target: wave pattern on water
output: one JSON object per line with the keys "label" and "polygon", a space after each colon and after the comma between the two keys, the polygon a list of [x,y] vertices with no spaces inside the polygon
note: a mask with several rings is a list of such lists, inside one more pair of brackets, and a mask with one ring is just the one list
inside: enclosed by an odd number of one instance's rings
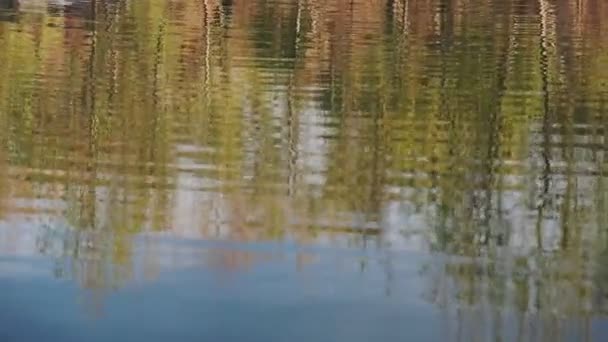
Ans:
{"label": "wave pattern on water", "polygon": [[[540,0],[365,0],[221,1],[215,0],[85,1],[0,0],[0,209],[2,254],[34,253],[81,262],[72,272],[102,272],[94,264],[116,266],[127,279],[135,261],[157,254],[133,247],[133,239],[150,236],[246,243],[265,241],[273,244],[372,250],[376,253],[415,251],[431,256],[432,264],[422,267],[433,284],[431,302],[477,308],[506,306],[524,312],[554,312],[577,315],[606,314],[605,258],[608,246],[606,172],[608,80],[608,25],[600,19],[608,16],[608,7],[602,1]],[[244,255],[229,262],[247,264],[266,259]],[[555,303],[563,292],[573,292],[573,302]],[[75,275],[90,286],[90,275]]]}

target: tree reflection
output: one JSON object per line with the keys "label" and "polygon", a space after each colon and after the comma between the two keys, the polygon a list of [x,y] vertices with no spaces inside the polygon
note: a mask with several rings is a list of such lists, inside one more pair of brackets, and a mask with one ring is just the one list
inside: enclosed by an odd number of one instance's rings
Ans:
{"label": "tree reflection", "polygon": [[[144,2],[106,1],[78,1],[69,6],[47,6],[43,12],[12,4],[9,12],[20,20],[0,24],[0,66],[0,114],[6,163],[1,168],[5,203],[17,194],[28,202],[31,215],[41,214],[34,199],[63,204],[52,213],[68,226],[61,239],[53,232],[39,237],[42,252],[60,239],[58,274],[69,273],[87,288],[101,289],[119,286],[134,276],[132,237],[164,231],[177,236],[239,241],[272,240],[384,249],[414,247],[448,257],[429,272],[431,300],[456,313],[463,325],[475,315],[502,307],[514,308],[521,316],[521,337],[539,332],[524,329],[526,314],[548,317],[546,325],[556,324],[552,311],[586,318],[604,311],[602,261],[606,253],[604,172],[606,79],[606,25],[599,19],[608,9],[598,1],[527,1],[418,0],[330,1],[299,0],[294,2],[153,0]],[[259,261],[250,256],[228,254],[203,260],[229,269]],[[146,269],[158,269],[153,251],[148,251]],[[500,331],[500,311],[485,316]],[[573,293],[569,301],[559,297],[564,292]],[[6,216],[16,212],[7,204]]]}

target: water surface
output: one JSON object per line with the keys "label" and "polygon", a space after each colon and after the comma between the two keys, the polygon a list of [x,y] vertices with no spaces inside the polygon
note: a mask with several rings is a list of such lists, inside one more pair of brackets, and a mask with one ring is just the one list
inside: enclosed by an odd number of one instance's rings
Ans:
{"label": "water surface", "polygon": [[603,341],[608,339],[608,192],[606,154],[608,147],[608,21],[608,4],[601,0],[142,0],[0,0],[0,340],[15,341],[295,340],[338,341]]}

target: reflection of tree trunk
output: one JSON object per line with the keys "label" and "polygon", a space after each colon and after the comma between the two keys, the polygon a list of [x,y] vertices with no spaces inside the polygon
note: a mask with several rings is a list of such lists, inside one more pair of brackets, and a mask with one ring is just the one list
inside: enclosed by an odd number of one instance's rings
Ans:
{"label": "reflection of tree trunk", "polygon": [[541,53],[540,57],[541,77],[541,85],[543,97],[543,146],[542,157],[544,165],[542,179],[541,201],[537,208],[536,236],[538,249],[542,249],[542,223],[545,207],[547,206],[550,186],[551,168],[550,141],[550,116],[549,105],[548,60],[547,23],[548,9],[546,0],[540,0],[540,6],[541,26],[540,49]]}
{"label": "reflection of tree trunk", "polygon": [[159,116],[163,114],[159,107],[160,107],[160,88],[159,84],[160,72],[162,61],[162,57],[164,41],[164,21],[159,26],[154,62],[152,98],[153,105],[152,110],[153,110],[152,117],[151,138],[147,147],[148,149],[148,155],[147,157],[149,162],[148,167],[148,175],[153,175],[157,164],[155,161],[155,157],[157,134],[160,119]]}
{"label": "reflection of tree trunk", "polygon": [[[598,127],[602,132],[599,137],[603,144],[599,145],[601,147],[594,151],[594,157],[598,165],[599,176],[597,180],[596,200],[595,204],[597,217],[596,221],[597,227],[602,227],[608,220],[608,212],[606,209],[606,194],[608,194],[605,187],[607,174],[606,175],[606,170],[603,166],[603,162],[605,162],[604,151],[608,150],[608,123],[606,120],[602,120],[602,126]],[[608,110],[606,107],[606,99],[603,97],[600,101],[600,105],[598,113],[606,113]],[[602,228],[599,233],[599,237],[603,236],[603,240],[606,240],[606,232]],[[599,154],[602,158],[598,156],[598,151],[602,151]]]}
{"label": "reflection of tree trunk", "polygon": [[295,107],[294,88],[295,69],[298,63],[300,39],[301,19],[301,1],[297,0],[296,32],[294,42],[294,54],[296,60],[294,64],[294,75],[293,73],[290,79],[286,96],[287,100],[288,138],[288,195],[291,196],[295,194],[295,186],[297,174],[298,146],[299,118]]}
{"label": "reflection of tree trunk", "polygon": [[[440,115],[445,117],[448,119],[450,135],[457,131],[457,115],[453,115],[450,106],[450,98],[447,92],[447,75],[449,71],[446,66],[446,56],[447,50],[446,43],[443,36],[443,31],[441,31],[440,43],[440,58],[441,76],[439,92]],[[438,232],[441,236],[440,243],[440,248],[443,249],[447,246],[448,242],[446,221],[448,221],[448,215],[441,214],[439,217]],[[447,158],[449,158],[449,170],[454,170],[452,163],[454,162],[455,150],[458,148],[456,143],[450,143],[448,146]],[[445,210],[451,210],[450,200],[451,194],[448,195],[448,191],[442,189],[441,193],[442,199],[440,200],[441,208],[446,208]],[[408,0],[404,0],[404,6],[407,6],[404,10],[404,22],[405,24]],[[436,187],[435,180],[436,177],[433,177],[433,182],[432,187]],[[453,171],[450,175],[458,177]],[[445,28],[442,24],[441,29]],[[405,25],[403,30],[406,30]]]}
{"label": "reflection of tree trunk", "polygon": [[299,119],[296,108],[294,108],[293,89],[292,81],[290,81],[289,89],[286,95],[287,99],[287,111],[288,129],[287,133],[288,147],[288,195],[292,197],[295,193],[295,186],[297,174],[298,146]]}
{"label": "reflection of tree trunk", "polygon": [[87,114],[88,142],[88,149],[85,162],[87,166],[86,173],[88,180],[87,182],[86,199],[80,202],[85,212],[81,213],[82,217],[87,221],[83,223],[89,228],[95,228],[96,184],[97,174],[96,170],[97,156],[97,127],[99,119],[96,114],[96,91],[95,68],[95,62],[97,50],[97,32],[95,23],[97,6],[95,0],[92,0],[91,5],[92,30],[91,49],[88,64],[88,79],[85,80],[85,102],[87,106],[85,110]]}
{"label": "reflection of tree trunk", "polygon": [[301,27],[301,1],[297,0],[296,6],[297,6],[296,26],[295,45],[296,57],[297,55],[297,50],[299,42],[299,39]]}
{"label": "reflection of tree trunk", "polygon": [[[483,207],[484,214],[483,225],[485,229],[485,237],[486,243],[491,234],[491,227],[490,222],[493,211],[492,197],[493,195],[493,184],[495,179],[496,167],[493,160],[499,160],[501,141],[500,142],[502,122],[501,104],[505,89],[508,70],[509,48],[509,44],[505,43],[501,53],[498,58],[496,82],[490,104],[490,111],[491,115],[489,121],[488,138],[487,149],[485,159],[485,166],[482,187],[485,193]],[[501,198],[501,191],[499,188],[497,197]]]}
{"label": "reflection of tree trunk", "polygon": [[376,110],[373,120],[373,150],[371,176],[370,193],[369,198],[370,202],[368,208],[366,208],[369,212],[376,213],[380,212],[381,201],[384,196],[383,192],[385,187],[383,186],[384,182],[384,176],[386,173],[384,159],[386,153],[384,144],[385,138],[384,123],[383,125],[385,113],[383,109],[381,110]]}
{"label": "reflection of tree trunk", "polygon": [[206,0],[204,0],[202,5],[203,7],[203,17],[202,19],[204,27],[205,44],[204,63],[203,73],[202,78],[203,88],[203,93],[205,97],[205,108],[208,108],[209,100],[209,66],[210,68],[209,51],[210,47],[209,45],[210,33],[209,12],[208,14],[209,6]]}

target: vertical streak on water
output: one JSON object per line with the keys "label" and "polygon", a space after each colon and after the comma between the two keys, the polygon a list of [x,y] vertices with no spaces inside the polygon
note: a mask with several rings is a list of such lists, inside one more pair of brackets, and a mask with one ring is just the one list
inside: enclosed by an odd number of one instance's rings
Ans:
{"label": "vertical streak on water", "polygon": [[204,109],[208,110],[210,102],[210,88],[209,84],[210,72],[210,20],[208,0],[203,0],[203,19],[205,30],[205,39],[204,72],[203,78],[204,90],[204,96],[205,100]]}
{"label": "vertical streak on water", "polygon": [[[288,87],[286,95],[287,105],[287,122],[288,128],[287,133],[288,147],[288,182],[287,186],[288,196],[293,197],[295,194],[295,188],[297,172],[298,150],[298,131],[297,127],[299,120],[294,97],[294,75],[291,75],[289,79]],[[298,65],[299,53],[301,41],[301,33],[302,7],[301,0],[297,0],[296,31],[294,42],[294,74]]]}
{"label": "vertical streak on water", "polygon": [[[160,115],[164,114],[160,109],[161,104],[160,99],[160,95],[161,91],[159,82],[160,76],[159,74],[161,69],[162,61],[162,56],[164,49],[165,27],[166,25],[163,19],[159,24],[154,54],[155,54],[153,69],[153,73],[152,106],[153,113],[152,114],[152,128],[150,145],[148,148],[148,160],[152,161],[156,160],[154,156],[155,148],[157,141],[157,135],[159,128]],[[148,173],[151,177],[154,173],[153,169],[156,167],[155,162],[148,165]]]}
{"label": "vertical streak on water", "polygon": [[88,128],[89,150],[87,156],[88,159],[86,172],[88,180],[86,186],[88,186],[87,196],[90,197],[85,201],[91,207],[87,209],[87,224],[92,226],[92,228],[96,228],[96,204],[97,156],[98,130],[99,118],[96,111],[96,80],[95,69],[98,40],[97,23],[97,1],[93,0],[90,5],[92,24],[90,56],[88,68],[88,79],[84,82],[85,89],[88,89],[86,101],[89,107],[86,114],[88,119]]}
{"label": "vertical streak on water", "polygon": [[540,60],[543,103],[543,124],[542,128],[543,132],[543,148],[542,157],[544,165],[542,179],[542,190],[540,201],[537,207],[537,213],[536,234],[538,251],[543,250],[542,235],[542,223],[545,207],[548,203],[549,190],[551,185],[550,177],[551,173],[550,135],[549,98],[548,75],[547,19],[547,0],[539,0],[540,8],[541,29],[540,44]]}

